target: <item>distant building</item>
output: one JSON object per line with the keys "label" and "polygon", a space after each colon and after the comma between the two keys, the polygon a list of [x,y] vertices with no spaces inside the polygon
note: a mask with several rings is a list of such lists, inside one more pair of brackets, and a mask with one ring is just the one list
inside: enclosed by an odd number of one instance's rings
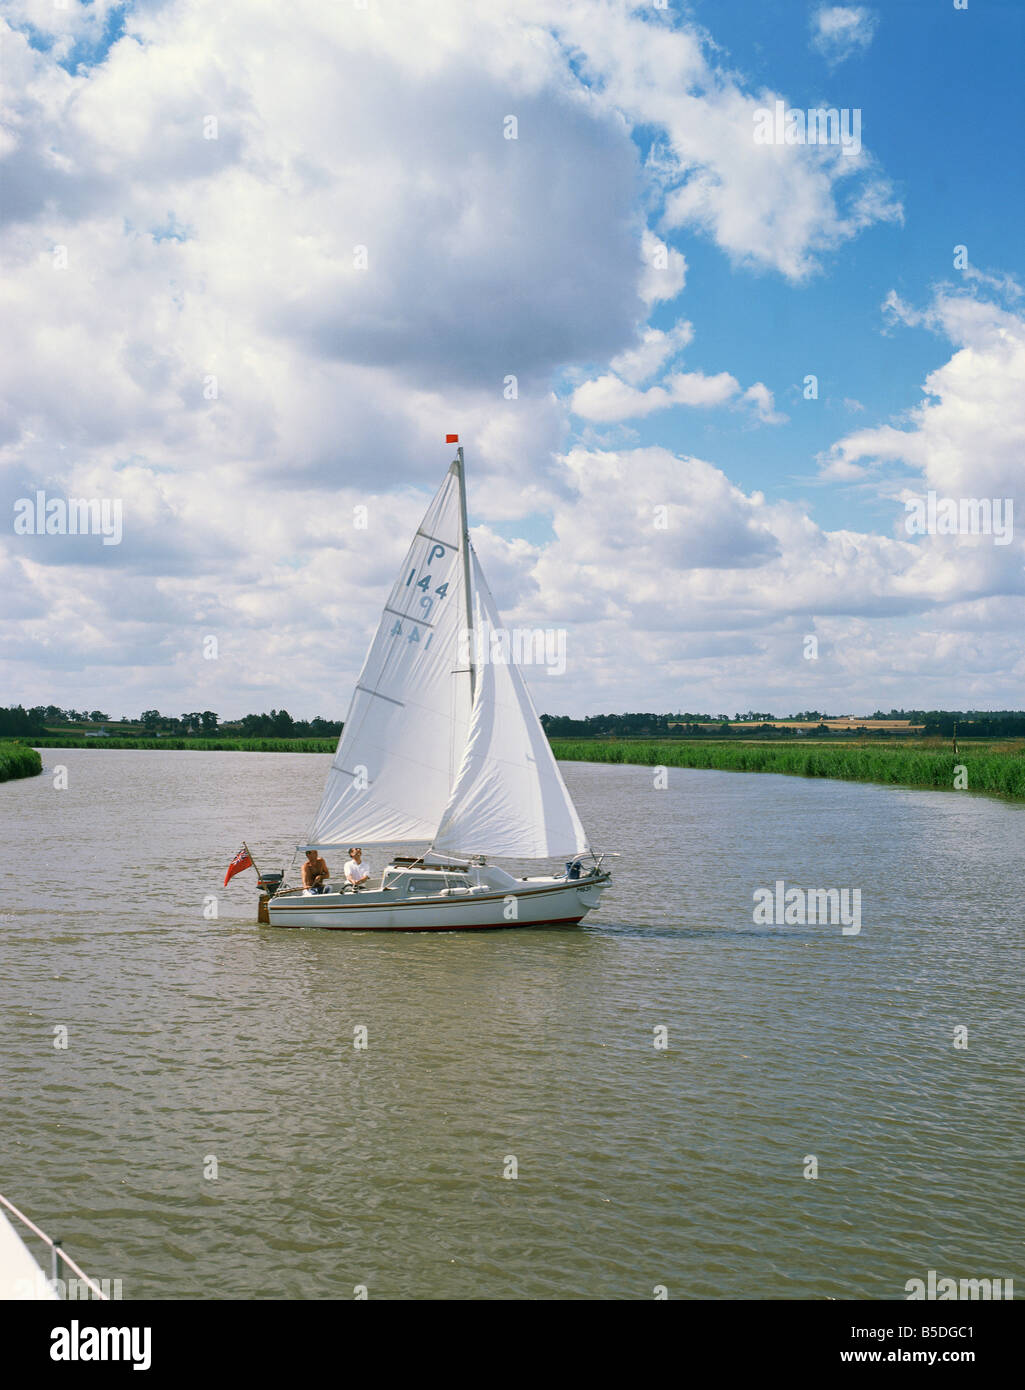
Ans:
{"label": "distant building", "polygon": [[85,731],[85,737],[89,738],[110,737],[109,733],[105,728],[97,731]]}

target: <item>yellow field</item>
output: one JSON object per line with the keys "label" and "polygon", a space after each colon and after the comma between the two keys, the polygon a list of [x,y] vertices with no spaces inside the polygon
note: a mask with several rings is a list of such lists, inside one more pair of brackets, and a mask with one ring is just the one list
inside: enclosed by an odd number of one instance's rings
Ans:
{"label": "yellow field", "polygon": [[[913,724],[907,720],[880,720],[865,718],[850,717],[817,721],[779,720],[757,721],[728,721],[730,728],[755,728],[765,725],[770,727],[814,729],[822,725],[831,730],[850,730],[861,728],[872,730],[888,730],[914,732],[923,729],[923,725]],[[668,727],[682,727],[679,723]]]}

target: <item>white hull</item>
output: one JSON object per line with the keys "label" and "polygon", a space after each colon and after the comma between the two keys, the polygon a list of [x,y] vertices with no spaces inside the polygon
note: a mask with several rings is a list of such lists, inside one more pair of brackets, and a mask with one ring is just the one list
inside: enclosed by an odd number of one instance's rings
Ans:
{"label": "white hull", "polygon": [[305,927],[357,931],[450,931],[576,924],[600,902],[600,895],[609,882],[609,874],[599,872],[580,879],[519,880],[516,888],[505,892],[489,890],[399,898],[389,890],[352,893],[328,893],[312,896],[286,892],[271,899],[268,905],[269,924],[276,927]]}
{"label": "white hull", "polygon": [[0,1209],[0,1300],[55,1300],[57,1295],[43,1271],[4,1212]]}

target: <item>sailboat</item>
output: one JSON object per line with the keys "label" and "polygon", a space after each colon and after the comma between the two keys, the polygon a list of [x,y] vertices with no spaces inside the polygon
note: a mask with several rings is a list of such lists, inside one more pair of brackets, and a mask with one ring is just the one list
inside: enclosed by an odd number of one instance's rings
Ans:
{"label": "sailboat", "polygon": [[[424,846],[418,854],[393,857],[374,887],[329,880],[320,892],[281,886],[265,906],[270,926],[358,930],[442,931],[576,924],[597,905],[611,877],[591,849],[520,671],[507,646],[492,639],[503,627],[468,533],[463,451],[461,447],[415,534],[384,609],[352,697],[318,811],[306,839],[296,850],[341,853],[348,846]],[[563,873],[519,878],[490,860],[565,860]]]}

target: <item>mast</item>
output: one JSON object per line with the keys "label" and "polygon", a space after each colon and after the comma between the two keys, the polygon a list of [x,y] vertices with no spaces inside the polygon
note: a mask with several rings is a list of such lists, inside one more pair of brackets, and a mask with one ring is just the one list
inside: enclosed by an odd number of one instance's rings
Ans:
{"label": "mast", "polygon": [[470,556],[463,449],[460,444],[457,450],[457,459],[452,462],[452,470],[456,475],[458,483],[460,518],[460,528],[466,613],[466,625],[468,636],[470,691],[471,705],[474,699],[476,678],[474,658],[473,603],[471,584]]}

